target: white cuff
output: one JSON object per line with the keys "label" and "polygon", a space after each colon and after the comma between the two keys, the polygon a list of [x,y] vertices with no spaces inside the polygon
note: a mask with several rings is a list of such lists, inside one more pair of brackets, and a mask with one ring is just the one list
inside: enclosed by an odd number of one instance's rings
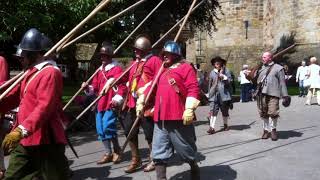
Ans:
{"label": "white cuff", "polygon": [[223,80],[228,80],[228,77],[225,75],[223,75]]}
{"label": "white cuff", "polygon": [[188,97],[186,98],[185,109],[196,109],[200,103],[201,102],[197,99],[193,97]]}
{"label": "white cuff", "polygon": [[110,86],[115,80],[115,78],[111,78],[107,80],[106,85]]}
{"label": "white cuff", "polygon": [[21,125],[19,125],[18,128],[20,128],[22,131],[22,136],[24,137],[28,136],[28,131],[25,129],[27,128],[25,128]]}
{"label": "white cuff", "polygon": [[116,104],[121,104],[123,101],[123,97],[118,94],[117,94],[111,99],[116,102],[118,103]]}

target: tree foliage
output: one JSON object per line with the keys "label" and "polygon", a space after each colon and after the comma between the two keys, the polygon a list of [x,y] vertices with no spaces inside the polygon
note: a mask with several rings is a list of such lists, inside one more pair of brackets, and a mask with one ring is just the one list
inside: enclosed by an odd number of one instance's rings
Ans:
{"label": "tree foliage", "polygon": [[[101,0],[98,0],[12,0],[0,1],[0,42],[4,42],[9,41],[17,43],[19,42],[24,32],[32,27],[38,28],[42,32],[46,34],[56,42],[66,34],[91,12]],[[160,0],[147,0],[142,6],[118,20],[110,24],[81,40],[83,42],[101,42],[107,37],[111,37],[113,41],[117,44],[125,38],[137,24],[140,21],[149,13]],[[147,33],[154,37],[158,37],[160,33],[166,32],[175,22],[186,14],[192,2],[191,0],[166,0],[162,6],[141,29],[140,33],[142,32]],[[191,16],[189,22],[190,27],[195,27],[208,30],[210,32],[215,29],[216,14],[216,10],[220,8],[217,0],[205,0],[205,3],[195,12]],[[94,18],[87,23],[81,32],[85,31],[134,3],[132,0],[113,0],[107,7]]]}

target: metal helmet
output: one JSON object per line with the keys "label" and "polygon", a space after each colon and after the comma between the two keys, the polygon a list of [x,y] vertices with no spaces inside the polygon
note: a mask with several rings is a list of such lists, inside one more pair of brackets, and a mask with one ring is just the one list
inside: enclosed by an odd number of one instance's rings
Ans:
{"label": "metal helmet", "polygon": [[152,47],[151,48],[151,43],[150,39],[149,39],[145,36],[141,36],[139,37],[135,40],[134,47],[134,48],[144,51],[149,51]]}
{"label": "metal helmet", "polygon": [[102,44],[102,45],[99,52],[101,53],[99,54],[103,54],[111,56],[113,55],[113,48],[111,43],[107,41],[104,41]]}
{"label": "metal helmet", "polygon": [[164,46],[163,51],[164,52],[166,52],[174,54],[181,56],[182,55],[181,50],[181,48],[178,43],[177,43],[173,41],[167,41]]}
{"label": "metal helmet", "polygon": [[43,35],[37,29],[33,28],[29,30],[28,30],[24,35],[21,41],[19,46],[22,50],[27,51],[42,51],[44,50],[42,46]]}
{"label": "metal helmet", "polygon": [[51,39],[45,35],[42,35],[42,37],[41,46],[44,51],[48,51],[49,49],[53,47],[53,43]]}

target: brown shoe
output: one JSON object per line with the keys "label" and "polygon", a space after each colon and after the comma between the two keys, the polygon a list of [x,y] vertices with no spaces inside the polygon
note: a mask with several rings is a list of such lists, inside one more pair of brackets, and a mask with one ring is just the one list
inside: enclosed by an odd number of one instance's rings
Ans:
{"label": "brown shoe", "polygon": [[276,129],[272,129],[271,133],[271,137],[272,141],[277,141],[278,139],[278,138],[277,134]]}
{"label": "brown shoe", "polygon": [[121,158],[120,154],[116,153],[113,153],[112,156],[112,162],[115,164],[117,164],[121,162]]}
{"label": "brown shoe", "polygon": [[215,132],[214,128],[211,128],[211,126],[207,132],[209,135],[215,134]]}
{"label": "brown shoe", "polygon": [[229,126],[226,124],[224,124],[224,126],[223,131],[227,131],[230,130]]}
{"label": "brown shoe", "polygon": [[106,154],[96,163],[99,165],[111,162],[112,160],[112,155],[110,154]]}
{"label": "brown shoe", "polygon": [[140,157],[132,157],[131,163],[124,171],[127,173],[132,173],[134,172],[140,168],[141,168],[142,164]]}
{"label": "brown shoe", "polygon": [[261,139],[268,139],[270,137],[270,133],[266,130],[265,131],[264,129],[263,134]]}

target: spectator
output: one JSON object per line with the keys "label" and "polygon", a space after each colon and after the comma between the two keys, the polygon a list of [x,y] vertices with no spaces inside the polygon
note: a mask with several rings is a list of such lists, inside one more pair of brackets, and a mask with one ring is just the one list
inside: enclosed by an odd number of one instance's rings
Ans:
{"label": "spectator", "polygon": [[308,82],[309,80],[310,86],[308,90],[307,99],[305,104],[307,105],[311,105],[311,100],[312,98],[316,93],[317,97],[317,102],[319,106],[320,104],[320,66],[316,64],[317,60],[316,57],[311,57],[310,60],[310,64],[308,68],[307,75],[308,79],[307,77]]}
{"label": "spectator", "polygon": [[299,97],[305,97],[307,92],[305,87],[304,86],[304,81],[306,78],[308,67],[306,66],[306,62],[304,61],[302,61],[300,67],[298,67],[296,75],[296,82],[299,83]]}
{"label": "spectator", "polygon": [[250,71],[248,70],[249,66],[245,64],[245,66],[244,64],[241,72],[240,70],[240,78],[241,94],[241,102],[247,102],[251,100],[250,90],[251,90],[252,85],[251,83],[246,77]]}

